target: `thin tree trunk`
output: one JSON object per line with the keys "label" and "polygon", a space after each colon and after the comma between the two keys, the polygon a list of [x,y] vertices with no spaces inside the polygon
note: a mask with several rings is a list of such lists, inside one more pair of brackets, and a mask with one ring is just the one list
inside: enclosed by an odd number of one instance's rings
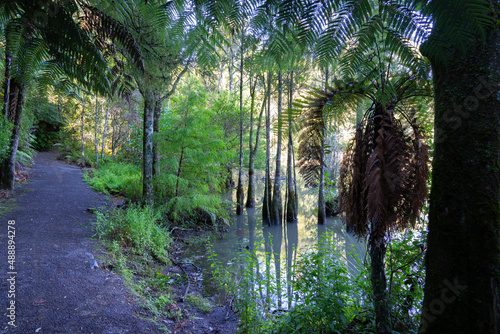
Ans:
{"label": "thin tree trunk", "polygon": [[[255,153],[257,153],[253,151],[253,122],[254,122],[253,118],[255,99],[255,89],[256,79],[253,87],[250,78],[251,96],[250,124],[249,143],[249,158],[248,181],[248,185],[246,207],[249,208],[253,208],[255,205],[255,186],[254,182],[255,178],[254,173],[254,167]],[[258,145],[258,143],[255,144]]]}
{"label": "thin tree trunk", "polygon": [[[159,174],[160,172],[160,158],[159,143],[157,138],[153,138],[153,152],[154,150],[153,159],[153,176]],[[160,101],[156,101],[154,108],[153,131],[153,137],[158,135],[159,131],[160,123],[160,119],[162,110]]]}
{"label": "thin tree trunk", "polygon": [[255,206],[255,171],[254,167],[255,161],[259,146],[260,136],[261,124],[263,113],[265,109],[267,100],[267,95],[264,96],[264,100],[259,114],[256,136],[255,146],[252,145],[253,123],[253,118],[254,100],[257,81],[254,84],[252,91],[252,95],[251,110],[252,110],[251,117],[250,140],[250,146],[249,169],[249,177],[248,192],[246,206],[250,208]]}
{"label": "thin tree trunk", "polygon": [[297,195],[294,186],[294,180],[293,149],[292,126],[292,113],[293,91],[293,75],[294,71],[292,70],[290,74],[289,100],[288,113],[288,135],[287,170],[287,187],[286,210],[286,222],[297,222]]}
{"label": "thin tree trunk", "polygon": [[[325,192],[325,183],[324,176],[325,166],[324,162],[325,158],[325,139],[326,133],[325,129],[326,125],[323,116],[322,120],[321,139],[320,175],[318,191],[318,224],[325,224],[326,220],[326,213]],[[327,92],[328,84],[328,75],[329,77],[328,69],[327,65],[325,72],[325,86],[324,88]]]}
{"label": "thin tree trunk", "polygon": [[267,83],[268,98],[266,112],[266,153],[265,182],[265,186],[263,200],[263,204],[262,215],[263,221],[270,223],[270,204],[272,196],[271,184],[270,173],[270,123],[271,89],[271,85],[272,83],[271,78],[272,76],[270,72],[268,74],[268,85]]}
{"label": "thin tree trunk", "polygon": [[98,137],[98,115],[99,105],[98,100],[96,95],[96,100],[95,119],[95,139],[94,144],[95,148],[96,164],[97,166],[99,162],[98,147],[99,142]]}
{"label": "thin tree trunk", "polygon": [[84,116],[86,104],[84,99],[82,108],[81,117],[81,136],[82,154],[82,167],[85,167],[85,154],[84,131]]}
{"label": "thin tree trunk", "polygon": [[183,159],[184,151],[184,147],[182,147],[181,152],[181,154],[179,160],[179,165],[177,173],[176,186],[175,197],[178,197],[179,195],[179,181],[182,169]]}
{"label": "thin tree trunk", "polygon": [[145,100],[144,110],[143,133],[143,167],[142,165],[143,173],[143,202],[147,205],[152,206],[154,201],[153,196],[153,155],[153,123],[155,104],[156,106],[154,94],[152,91],[148,90],[143,96]]}
{"label": "thin tree trunk", "polygon": [[107,106],[105,118],[104,131],[103,130],[102,144],[101,155],[101,159],[103,158],[105,145],[106,136],[107,126],[108,120],[109,106]]}
{"label": "thin tree trunk", "polygon": [[325,224],[326,220],[326,212],[325,193],[324,170],[325,170],[324,161],[325,150],[324,147],[325,140],[324,135],[324,130],[323,132],[321,143],[321,156],[320,175],[318,191],[319,191],[318,198],[318,224]]}
{"label": "thin tree trunk", "polygon": [[4,92],[4,115],[7,120],[9,113],[9,106],[10,88],[11,78],[10,74],[11,70],[12,56],[11,52],[6,52],[5,57],[5,78],[4,85],[5,83]]}
{"label": "thin tree trunk", "polygon": [[[478,333],[491,334],[500,332],[500,212],[499,207],[500,195],[500,32],[498,26],[490,28],[485,37],[477,36],[470,40],[467,51],[452,49],[453,55],[446,65],[431,57],[434,86],[435,112],[435,144],[430,201],[428,248],[426,255],[426,274],[420,332],[428,334],[441,333]],[[492,10],[500,12],[496,1],[490,1]]]}
{"label": "thin tree trunk", "polygon": [[275,224],[281,224],[283,217],[283,210],[281,194],[281,186],[280,182],[281,174],[281,160],[282,128],[281,124],[282,102],[282,80],[281,71],[278,74],[278,113],[277,117],[278,121],[278,131],[276,161],[275,180],[273,193],[273,197],[271,205],[271,214],[270,223],[274,225]]}
{"label": "thin tree trunk", "polygon": [[[15,109],[14,126],[10,142],[10,147],[9,154],[2,164],[1,178],[1,185],[2,189],[6,189],[10,190],[14,189],[15,181],[15,168],[16,158],[20,135],[21,129],[21,122],[25,99],[26,88],[21,85],[17,85],[19,86],[17,94],[17,101]],[[11,84],[15,82],[12,79]]]}
{"label": "thin tree trunk", "polygon": [[244,194],[242,182],[243,164],[243,58],[243,37],[242,39],[241,53],[240,64],[240,106],[240,148],[239,165],[238,178],[237,193],[236,195],[237,199],[237,203],[236,214],[240,216],[243,212],[244,200]]}

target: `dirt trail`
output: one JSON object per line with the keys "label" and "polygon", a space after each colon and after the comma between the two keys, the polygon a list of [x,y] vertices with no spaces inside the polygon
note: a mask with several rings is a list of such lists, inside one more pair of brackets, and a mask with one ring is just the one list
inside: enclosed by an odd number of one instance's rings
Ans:
{"label": "dirt trail", "polygon": [[[55,161],[56,153],[39,153],[35,161],[28,184],[23,185],[9,201],[15,200],[15,209],[0,216],[0,333],[91,333],[95,334],[146,333],[160,333],[155,325],[149,321],[140,319],[138,315],[142,310],[134,305],[120,277],[113,273],[98,269],[91,269],[91,258],[88,254],[97,255],[99,247],[98,243],[90,240],[91,232],[90,222],[96,218],[86,210],[105,204],[105,196],[92,191],[82,180],[82,174],[80,168]],[[16,254],[14,270],[17,274],[11,276],[7,257],[8,245],[8,220],[14,220]],[[15,327],[9,326],[8,309],[11,301],[15,301]],[[10,288],[15,288],[15,297],[9,295]],[[15,275],[15,284],[13,284],[7,280]]]}

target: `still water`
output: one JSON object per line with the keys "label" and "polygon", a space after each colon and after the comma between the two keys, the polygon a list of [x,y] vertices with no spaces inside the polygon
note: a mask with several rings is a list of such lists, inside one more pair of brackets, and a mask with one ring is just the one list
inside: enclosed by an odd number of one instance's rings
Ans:
{"label": "still water", "polygon": [[[328,217],[325,225],[317,225],[317,188],[307,188],[300,178],[297,185],[299,202],[298,221],[294,223],[284,223],[280,225],[270,226],[262,221],[262,199],[264,188],[263,174],[256,174],[256,208],[246,208],[243,215],[237,216],[232,212],[232,222],[229,232],[211,243],[210,247],[217,256],[217,260],[227,265],[231,263],[238,253],[246,249],[254,252],[259,264],[256,270],[256,276],[261,276],[265,273],[270,274],[273,281],[282,288],[272,298],[279,308],[286,309],[294,305],[288,303],[287,295],[291,294],[290,280],[293,275],[293,267],[302,252],[306,251],[308,246],[313,245],[319,241],[324,233],[330,232],[334,240],[338,252],[350,271],[356,273],[356,256],[363,261],[366,255],[366,245],[347,232],[340,218],[336,217]],[[211,278],[211,262],[205,254],[192,254],[196,264],[204,269],[203,282],[207,296],[213,298],[216,303],[222,302],[225,297],[220,291],[216,289]],[[226,195],[236,203],[236,189]],[[285,198],[284,190],[286,182],[283,178],[282,183],[283,194],[281,198]],[[244,183],[249,178],[244,174]]]}

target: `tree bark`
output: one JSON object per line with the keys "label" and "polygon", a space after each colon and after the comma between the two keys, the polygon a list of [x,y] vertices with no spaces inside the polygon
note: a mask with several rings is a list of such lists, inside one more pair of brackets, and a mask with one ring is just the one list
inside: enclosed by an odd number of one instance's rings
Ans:
{"label": "tree bark", "polygon": [[[468,45],[467,54],[455,49],[453,56],[445,66],[431,57],[435,94],[435,146],[433,162],[433,176],[430,200],[428,246],[426,257],[426,276],[420,333],[500,333],[500,209],[500,168],[500,32],[497,27],[490,28],[485,41],[479,36]],[[498,9],[492,0],[492,7]]]}
{"label": "tree bark", "polygon": [[145,100],[144,110],[143,133],[143,164],[142,168],[143,184],[143,202],[147,205],[152,206],[154,202],[153,193],[153,152],[153,123],[155,104],[156,106],[154,94],[151,90],[147,90],[143,96]]}
{"label": "tree bark", "polygon": [[286,222],[297,222],[297,210],[298,206],[297,201],[297,194],[295,190],[294,183],[294,175],[293,152],[292,122],[292,113],[293,89],[293,69],[290,74],[289,100],[288,117],[288,144],[287,167],[287,187],[286,210]]}
{"label": "tree bark", "polygon": [[[10,190],[14,189],[15,181],[15,168],[16,158],[20,135],[21,126],[22,112],[24,107],[26,88],[21,85],[18,85],[18,90],[17,94],[14,121],[14,126],[10,142],[10,147],[9,154],[2,164],[1,177],[1,185],[2,189]],[[11,80],[11,85],[14,83],[15,86],[16,84],[15,80]]]}
{"label": "tree bark", "polygon": [[264,222],[270,222],[270,204],[272,196],[271,184],[270,173],[270,116],[271,86],[272,82],[271,80],[272,76],[271,73],[268,73],[268,83],[267,87],[268,91],[268,98],[266,112],[266,155],[265,186],[263,200],[262,218]]}
{"label": "tree bark", "polygon": [[275,176],[275,180],[273,192],[273,200],[272,198],[270,213],[271,211],[270,224],[281,224],[283,217],[283,210],[281,192],[281,185],[280,181],[281,175],[281,160],[282,128],[281,124],[282,102],[282,79],[281,72],[279,72],[278,77],[278,116],[277,114],[278,125],[276,163]]}

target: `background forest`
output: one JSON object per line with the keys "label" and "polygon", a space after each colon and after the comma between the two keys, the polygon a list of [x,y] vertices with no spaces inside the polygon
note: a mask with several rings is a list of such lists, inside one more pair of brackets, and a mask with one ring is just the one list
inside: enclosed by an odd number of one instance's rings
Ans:
{"label": "background forest", "polygon": [[[127,208],[97,213],[96,233],[116,254],[123,245],[149,255],[152,261],[168,263],[171,229],[197,226],[222,232],[234,217],[262,201],[262,219],[267,225],[296,224],[298,212],[298,179],[318,195],[317,222],[324,225],[327,214],[340,214],[348,231],[365,242],[369,253],[354,275],[343,266],[329,237],[304,256],[296,274],[296,307],[285,312],[275,312],[260,290],[254,290],[256,261],[251,250],[241,255],[248,265],[230,269],[214,260],[216,280],[236,297],[242,332],[497,333],[500,325],[498,205],[500,198],[499,152],[500,66],[499,2],[494,0],[442,1],[404,0],[259,1],[53,0],[7,0],[0,3],[0,70],[4,73],[0,125],[1,188],[10,190],[27,176],[23,169],[32,163],[36,151],[57,149],[62,159],[85,168],[85,179],[95,190],[127,198]],[[256,193],[256,174],[265,181],[264,193]],[[169,302],[159,294],[153,303],[157,310]],[[235,202],[226,194],[235,189]],[[233,274],[242,277],[237,286]]]}

